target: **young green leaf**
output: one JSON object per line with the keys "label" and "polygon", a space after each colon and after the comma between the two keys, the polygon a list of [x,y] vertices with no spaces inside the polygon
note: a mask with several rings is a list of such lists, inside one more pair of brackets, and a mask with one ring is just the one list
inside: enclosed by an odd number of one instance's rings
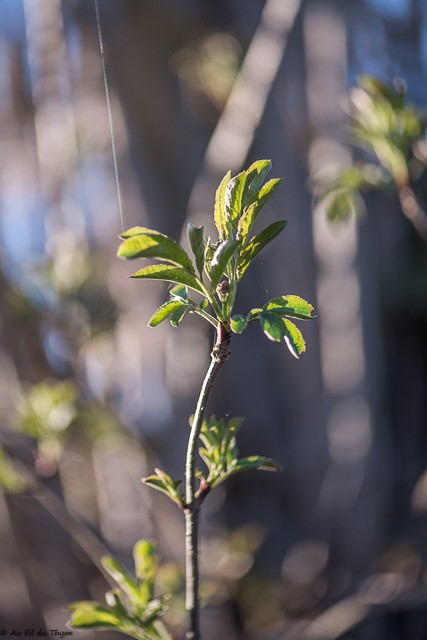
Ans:
{"label": "young green leaf", "polygon": [[133,551],[133,555],[135,566],[136,575],[139,580],[148,582],[153,585],[155,577],[158,563],[155,548],[152,542],[148,540],[139,540],[134,546]]}
{"label": "young green leaf", "polygon": [[73,611],[70,623],[73,628],[115,629],[137,640],[173,640],[159,618],[166,612],[165,603],[168,596],[164,595],[158,598],[154,598],[154,584],[157,568],[157,558],[153,544],[147,540],[140,540],[134,545],[133,554],[137,579],[135,583],[112,557],[106,557],[102,559],[103,565],[119,587],[108,591],[105,595],[107,606],[91,601],[76,602],[68,606]]}
{"label": "young green leaf", "polygon": [[272,164],[271,160],[260,160],[253,163],[246,172],[247,176],[246,181],[246,186],[243,201],[245,208],[254,198],[260,189],[262,184],[269,173],[271,169]]}
{"label": "young green leaf", "polygon": [[120,628],[121,624],[121,618],[110,609],[96,602],[88,601],[80,601],[69,604],[68,608],[72,610],[72,615],[70,621],[71,626],[77,628],[96,628],[101,629]]}
{"label": "young green leaf", "polygon": [[207,477],[200,471],[200,475],[204,477],[208,486],[212,488],[225,480],[230,476],[238,472],[252,469],[269,470],[274,471],[280,468],[278,464],[269,458],[255,456],[239,459],[237,445],[235,437],[243,422],[243,418],[233,418],[226,423],[223,419],[218,419],[214,415],[208,420],[204,420],[201,430],[200,439],[204,446],[198,450],[208,469]]}
{"label": "young green leaf", "polygon": [[157,640],[173,640],[172,636],[169,633],[166,629],[164,625],[160,620],[157,620],[152,623],[152,629],[154,633],[153,637]]}
{"label": "young green leaf", "polygon": [[137,271],[130,276],[132,278],[138,278],[167,281],[178,283],[188,287],[204,295],[203,289],[199,279],[195,276],[186,270],[164,264],[158,265],[151,265],[143,268]]}
{"label": "young green leaf", "polygon": [[204,253],[205,249],[204,232],[203,226],[197,227],[189,223],[188,226],[188,235],[190,243],[193,253],[195,257],[196,267],[201,277],[203,272],[204,262]]}
{"label": "young green leaf", "polygon": [[[120,245],[117,252],[118,257],[126,259],[145,258],[162,259],[172,263],[194,273],[194,267],[189,257],[183,248],[179,244],[169,237],[156,231],[141,227],[137,227],[128,231],[128,234]],[[138,228],[138,233],[129,233]]]}
{"label": "young green leaf", "polygon": [[230,326],[233,333],[240,334],[246,329],[247,325],[247,318],[241,314],[237,314],[237,315],[231,317],[230,320]]}
{"label": "young green leaf", "polygon": [[176,328],[181,323],[185,316],[187,314],[191,307],[188,305],[183,305],[172,313],[170,320],[171,325]]}
{"label": "young green leaf", "polygon": [[247,176],[246,171],[243,171],[228,182],[225,194],[225,211],[226,221],[230,224],[232,229],[236,232],[238,221],[242,213],[243,203],[243,197]]}
{"label": "young green leaf", "polygon": [[219,242],[215,244],[209,243],[210,237],[206,243],[204,257],[204,265],[205,271],[208,277],[210,277],[210,273],[211,263],[215,252],[217,247],[222,243],[220,242]]}
{"label": "young green leaf", "polygon": [[168,598],[166,597],[159,599],[153,599],[149,604],[144,614],[144,621],[147,626],[147,632],[153,630],[148,627],[152,627],[152,623],[160,616],[166,612],[165,602]]}
{"label": "young green leaf", "polygon": [[122,598],[124,598],[121,589],[117,588],[106,592],[105,597],[106,602],[113,611],[118,616],[125,619],[128,615],[128,611],[124,602]]}
{"label": "young green leaf", "polygon": [[212,288],[216,287],[224,272],[228,263],[233,255],[234,255],[239,245],[239,241],[235,240],[226,240],[220,243],[213,256],[210,265],[210,276]]}
{"label": "young green leaf", "polygon": [[306,320],[315,318],[312,314],[314,309],[312,305],[299,296],[291,295],[287,295],[271,299],[263,308],[266,311],[272,311],[282,316],[286,316]]}
{"label": "young green leaf", "polygon": [[229,475],[243,471],[252,470],[258,470],[277,471],[281,469],[281,467],[278,463],[271,459],[266,457],[258,456],[254,456],[256,455],[238,459],[236,463],[231,470],[231,472]]}
{"label": "young green leaf", "polygon": [[303,337],[301,332],[295,324],[285,318],[281,318],[284,324],[285,330],[284,338],[288,348],[291,353],[294,357],[298,359],[301,354],[306,351],[306,345]]}
{"label": "young green leaf", "polygon": [[259,316],[263,309],[259,308],[254,308],[247,314],[246,318],[248,322],[254,321],[255,320],[259,318]]}
{"label": "young green leaf", "polygon": [[137,586],[128,574],[112,556],[104,556],[102,559],[102,564],[108,573],[120,588],[128,597],[132,601],[139,601],[140,594]]}
{"label": "young green leaf", "polygon": [[159,491],[164,493],[174,502],[180,506],[182,506],[182,499],[178,489],[180,481],[174,481],[170,476],[160,469],[156,468],[155,470],[156,474],[141,479],[143,483]]}
{"label": "young green leaf", "polygon": [[[222,469],[225,471],[232,467],[236,465],[238,458],[238,448],[236,439],[233,435],[229,440],[228,446],[221,452],[222,456],[221,460],[222,464]],[[225,459],[225,464],[223,463]]]}
{"label": "young green leaf", "polygon": [[231,171],[228,171],[222,180],[216,192],[215,198],[214,219],[217,230],[219,235],[219,239],[222,240],[228,237],[227,223],[226,219],[225,208],[225,194],[227,186],[231,178]]}
{"label": "young green leaf", "polygon": [[259,317],[260,323],[265,334],[270,340],[277,342],[281,342],[285,335],[285,328],[283,320],[279,315],[273,312],[269,311],[263,311]]}
{"label": "young green leaf", "polygon": [[251,239],[247,246],[241,251],[238,269],[240,278],[260,251],[276,237],[285,227],[287,223],[284,219],[271,224],[259,234]]}
{"label": "young green leaf", "polygon": [[149,327],[153,327],[158,326],[162,322],[169,316],[175,312],[180,309],[186,309],[187,305],[179,300],[171,300],[166,302],[157,309],[149,320],[148,325]]}
{"label": "young green leaf", "polygon": [[272,179],[264,185],[260,191],[251,199],[253,200],[252,204],[244,209],[244,213],[239,220],[237,234],[243,243],[245,243],[255,221],[264,205],[269,201],[280,185],[283,179]]}
{"label": "young green leaf", "polygon": [[186,286],[182,285],[176,285],[169,290],[169,294],[170,294],[172,300],[178,300],[182,302],[187,303],[188,301],[188,290]]}
{"label": "young green leaf", "polygon": [[[139,540],[134,546],[133,551],[133,555],[135,566],[135,570],[142,603],[146,609],[150,601],[154,596],[154,583],[158,566],[157,557],[154,546],[149,540]],[[147,608],[144,612],[144,617],[147,617]]]}
{"label": "young green leaf", "polygon": [[281,465],[276,462],[270,458],[261,456],[251,456],[244,458],[240,458],[238,462],[240,467],[243,469],[258,468],[256,469],[269,470],[276,471],[281,469]]}

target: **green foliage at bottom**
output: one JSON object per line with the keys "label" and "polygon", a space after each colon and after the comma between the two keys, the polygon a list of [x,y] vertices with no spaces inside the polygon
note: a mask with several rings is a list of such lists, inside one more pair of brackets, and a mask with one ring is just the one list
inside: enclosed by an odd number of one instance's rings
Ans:
{"label": "green foliage at bottom", "polygon": [[158,562],[153,544],[146,540],[141,540],[136,543],[133,551],[136,579],[132,578],[112,556],[105,556],[102,561],[103,565],[116,587],[106,593],[106,605],[93,601],[82,601],[73,603],[68,607],[73,612],[69,623],[73,628],[106,630],[114,629],[138,640],[171,640],[171,637],[160,618],[165,613],[167,596],[155,597],[154,592],[156,571]]}

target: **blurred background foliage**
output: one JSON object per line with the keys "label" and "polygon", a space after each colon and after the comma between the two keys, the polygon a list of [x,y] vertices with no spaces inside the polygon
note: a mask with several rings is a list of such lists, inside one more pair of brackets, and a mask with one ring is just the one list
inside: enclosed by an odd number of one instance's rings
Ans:
{"label": "blurred background foliage", "polygon": [[[427,520],[427,250],[410,217],[425,207],[425,119],[427,59],[427,5],[421,0],[256,0],[252,2],[196,0],[101,0],[100,5],[124,207],[124,225],[152,226],[178,239],[188,220],[201,225],[211,216],[215,187],[228,168],[236,172],[257,158],[272,157],[274,175],[286,178],[279,195],[267,213],[273,221],[284,216],[289,220],[285,235],[253,269],[251,281],[241,292],[238,305],[244,313],[257,301],[292,291],[315,303],[318,319],[306,327],[307,352],[298,363],[251,331],[233,339],[232,356],[215,391],[211,412],[223,417],[247,416],[238,438],[241,454],[273,455],[285,470],[280,474],[235,476],[208,497],[203,522],[204,638],[274,639],[422,640],[427,636],[426,532]],[[107,587],[99,557],[110,551],[129,569],[133,545],[141,537],[156,539],[162,560],[159,588],[174,593],[166,620],[179,638],[182,621],[183,522],[171,504],[138,481],[159,464],[176,478],[182,471],[188,424],[213,337],[192,317],[175,329],[167,325],[148,330],[146,323],[164,296],[157,286],[128,280],[129,266],[115,259],[121,223],[117,202],[94,5],[90,0],[2,0],[0,8],[0,486],[1,628],[64,629],[71,600],[102,599]]]}

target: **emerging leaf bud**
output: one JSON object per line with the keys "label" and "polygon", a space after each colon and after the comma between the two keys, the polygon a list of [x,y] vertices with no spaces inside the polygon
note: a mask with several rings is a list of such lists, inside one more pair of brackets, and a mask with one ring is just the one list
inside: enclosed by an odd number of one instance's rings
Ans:
{"label": "emerging leaf bud", "polygon": [[221,301],[224,301],[229,291],[229,282],[227,278],[223,278],[218,284],[216,288],[216,292]]}

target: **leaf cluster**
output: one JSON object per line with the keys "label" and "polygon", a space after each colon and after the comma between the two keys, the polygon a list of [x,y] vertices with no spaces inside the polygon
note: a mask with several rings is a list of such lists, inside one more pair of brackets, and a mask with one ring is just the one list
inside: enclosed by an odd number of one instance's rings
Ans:
{"label": "leaf cluster", "polygon": [[[152,264],[136,271],[131,277],[166,281],[178,286],[171,290],[169,300],[157,310],[148,323],[154,327],[170,316],[173,325],[177,326],[187,313],[196,313],[215,326],[217,322],[228,323],[235,300],[237,287],[248,268],[256,257],[286,226],[285,219],[272,223],[256,235],[251,236],[252,228],[262,209],[279,187],[281,179],[265,180],[271,168],[271,160],[261,160],[254,163],[246,170],[233,177],[230,171],[225,175],[216,192],[214,210],[214,219],[218,234],[217,242],[205,236],[203,227],[188,226],[188,237],[193,256],[192,260],[180,244],[162,233],[140,226],[134,227],[121,234],[122,241],[118,250],[118,256],[125,259],[145,258],[160,261],[160,264]],[[189,289],[203,299],[197,302],[189,297]],[[220,286],[225,280],[226,286]],[[212,311],[206,310],[209,305]]]}
{"label": "leaf cluster", "polygon": [[208,420],[204,420],[201,430],[200,437],[203,446],[199,449],[199,453],[207,469],[207,473],[197,471],[202,480],[199,492],[205,492],[225,481],[230,476],[243,471],[255,469],[260,470],[276,471],[280,469],[280,465],[270,458],[254,455],[240,459],[236,439],[236,435],[243,422],[243,418],[234,418],[228,421],[213,416]]}
{"label": "leaf cluster", "polygon": [[179,485],[181,484],[181,480],[174,480],[165,472],[159,468],[155,468],[155,474],[142,479],[143,483],[165,494],[176,504],[181,507],[184,503],[184,499],[182,494],[179,490]]}
{"label": "leaf cluster", "polygon": [[135,545],[133,551],[136,579],[132,578],[112,556],[105,556],[102,560],[103,565],[116,587],[106,593],[106,605],[93,601],[82,601],[73,603],[68,607],[73,612],[69,623],[73,628],[106,630],[113,629],[123,633],[137,640],[172,640],[160,618],[166,611],[165,603],[167,596],[155,597],[155,579],[158,563],[157,557],[153,544],[147,540],[140,540]]}
{"label": "leaf cluster", "polygon": [[301,332],[297,326],[288,318],[303,320],[314,319],[313,306],[302,298],[293,294],[274,298],[269,301],[262,308],[257,308],[253,309],[245,316],[239,314],[231,317],[230,322],[230,326],[232,331],[239,334],[243,332],[250,322],[258,320],[266,336],[271,340],[277,342],[284,341],[292,355],[297,358],[306,350],[305,342]]}
{"label": "leaf cluster", "polygon": [[393,186],[398,189],[410,182],[414,155],[414,145],[419,141],[426,123],[424,117],[411,105],[406,102],[406,88],[401,80],[391,86],[370,75],[361,75],[358,81],[358,86],[351,91],[349,97],[350,110],[349,137],[351,143],[375,158],[377,165],[367,160],[336,170],[318,189],[318,193],[326,208],[328,218],[333,221],[345,219],[364,210],[364,202],[359,192],[375,188],[387,189]]}
{"label": "leaf cluster", "polygon": [[[233,418],[227,422],[223,419],[218,419],[213,415],[209,420],[204,420],[201,428],[200,439],[203,445],[199,450],[200,456],[207,468],[207,473],[198,470],[197,474],[201,480],[198,497],[203,497],[209,491],[232,475],[239,472],[254,469],[274,471],[280,469],[279,465],[269,458],[258,456],[251,456],[239,459],[236,435],[243,422],[243,418]],[[179,489],[181,481],[172,479],[167,473],[157,467],[154,474],[142,479],[143,483],[165,494],[176,504],[181,507],[185,507],[184,497]]]}

